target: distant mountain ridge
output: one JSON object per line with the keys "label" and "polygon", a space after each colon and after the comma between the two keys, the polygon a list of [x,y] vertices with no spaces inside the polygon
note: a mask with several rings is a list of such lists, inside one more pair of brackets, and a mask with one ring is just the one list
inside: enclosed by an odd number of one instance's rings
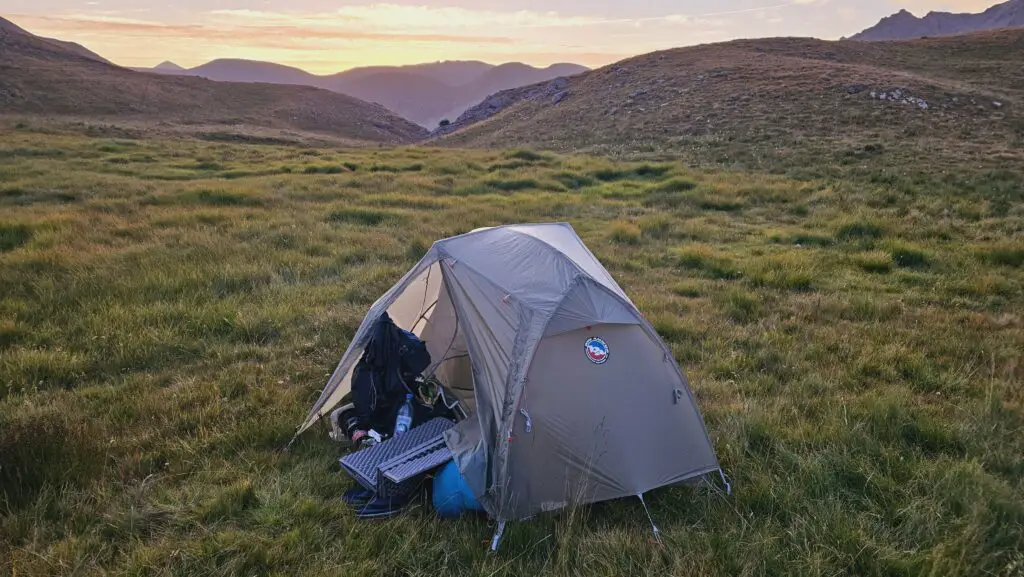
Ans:
{"label": "distant mountain ridge", "polygon": [[494,93],[509,89],[585,72],[587,68],[576,64],[562,63],[540,68],[517,62],[495,65],[477,61],[449,61],[400,66],[378,66],[357,68],[326,76],[319,76],[294,67],[274,63],[237,59],[218,59],[186,70],[168,61],[154,68],[133,68],[137,71],[175,75],[196,76],[219,81],[306,85],[330,90],[379,104],[404,117],[428,128],[433,128],[443,119],[453,120],[465,110]]}
{"label": "distant mountain ridge", "polygon": [[353,143],[403,144],[418,141],[428,134],[424,128],[396,115],[382,106],[366,102],[343,94],[309,86],[217,82],[197,77],[140,73],[108,63],[75,44],[38,37],[0,18],[0,114],[36,114],[77,119],[147,123],[151,125],[184,127],[197,132],[248,131],[253,129],[291,132],[296,130],[327,135]]}
{"label": "distant mountain ridge", "polygon": [[876,25],[852,36],[850,40],[875,41],[913,39],[928,36],[946,36],[993,29],[1019,27],[1024,26],[1024,0],[1009,0],[1003,3],[995,5],[980,13],[964,13],[930,12],[921,19],[904,9],[879,21]]}

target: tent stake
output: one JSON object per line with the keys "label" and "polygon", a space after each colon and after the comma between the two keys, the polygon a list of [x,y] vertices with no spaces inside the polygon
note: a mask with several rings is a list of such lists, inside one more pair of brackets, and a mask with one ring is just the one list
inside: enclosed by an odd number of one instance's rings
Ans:
{"label": "tent stake", "polygon": [[490,548],[491,551],[497,551],[504,532],[506,522],[502,520],[503,521],[498,521],[496,529],[491,541]]}
{"label": "tent stake", "polygon": [[641,502],[643,506],[645,512],[651,524],[652,530],[655,537],[659,544],[663,544],[661,539],[660,532],[652,518],[648,508],[644,500],[642,493],[638,493],[637,496]]}
{"label": "tent stake", "polygon": [[720,467],[718,470],[722,481],[725,486],[727,495],[731,495],[731,484],[727,480],[726,476],[725,476],[723,471]]}

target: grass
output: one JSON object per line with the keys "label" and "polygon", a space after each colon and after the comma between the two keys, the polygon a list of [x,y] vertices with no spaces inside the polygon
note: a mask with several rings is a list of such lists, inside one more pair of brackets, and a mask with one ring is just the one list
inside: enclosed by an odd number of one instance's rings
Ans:
{"label": "grass", "polygon": [[[1024,274],[1021,244],[1023,207],[1015,200],[992,214],[967,210],[962,182],[931,182],[925,192],[881,179],[828,182],[757,173],[692,170],[670,160],[648,165],[519,150],[510,153],[409,148],[338,150],[206,141],[123,140],[40,133],[30,127],[1,133],[0,269],[0,574],[264,575],[631,575],[848,574],[881,575],[1019,575],[1024,561],[1024,387]],[[654,325],[685,370],[735,494],[683,486],[652,491],[646,499],[666,546],[653,544],[644,512],[635,500],[604,503],[510,524],[498,554],[485,552],[492,528],[485,518],[439,521],[425,505],[386,522],[358,522],[338,498],[353,483],[337,469],[338,450],[318,426],[287,453],[283,448],[325,382],[368,306],[439,238],[503,222],[569,220]],[[978,174],[973,187],[1000,186],[1003,176]],[[305,172],[311,159],[347,170]],[[487,167],[515,161],[521,167],[492,173]]]}
{"label": "grass", "polygon": [[0,225],[0,252],[10,251],[28,242],[32,236],[32,232],[29,227],[22,225]]}

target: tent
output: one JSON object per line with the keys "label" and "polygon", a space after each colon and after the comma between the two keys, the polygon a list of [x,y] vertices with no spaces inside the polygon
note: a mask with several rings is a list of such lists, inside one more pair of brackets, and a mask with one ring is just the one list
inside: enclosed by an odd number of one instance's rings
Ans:
{"label": "tent", "polygon": [[653,328],[567,223],[490,227],[435,242],[422,259],[371,307],[341,360],[298,432],[305,430],[336,407],[349,390],[353,370],[377,318],[386,311],[398,326],[412,331],[425,341],[434,363],[428,371],[463,397],[472,414],[446,433],[445,441],[469,486],[487,512],[502,523],[569,506],[642,494],[658,487],[693,480],[720,469],[701,416],[681,370]]}

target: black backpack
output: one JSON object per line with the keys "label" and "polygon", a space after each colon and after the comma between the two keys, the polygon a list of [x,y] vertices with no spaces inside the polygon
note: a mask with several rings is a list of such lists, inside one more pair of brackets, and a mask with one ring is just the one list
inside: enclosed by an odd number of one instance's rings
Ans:
{"label": "black backpack", "polygon": [[398,328],[385,311],[378,320],[361,358],[355,368],[352,381],[353,401],[356,415],[361,427],[381,426],[392,418],[392,414],[408,393],[413,392],[413,387],[408,384],[429,367],[431,359],[425,343],[414,334]]}

